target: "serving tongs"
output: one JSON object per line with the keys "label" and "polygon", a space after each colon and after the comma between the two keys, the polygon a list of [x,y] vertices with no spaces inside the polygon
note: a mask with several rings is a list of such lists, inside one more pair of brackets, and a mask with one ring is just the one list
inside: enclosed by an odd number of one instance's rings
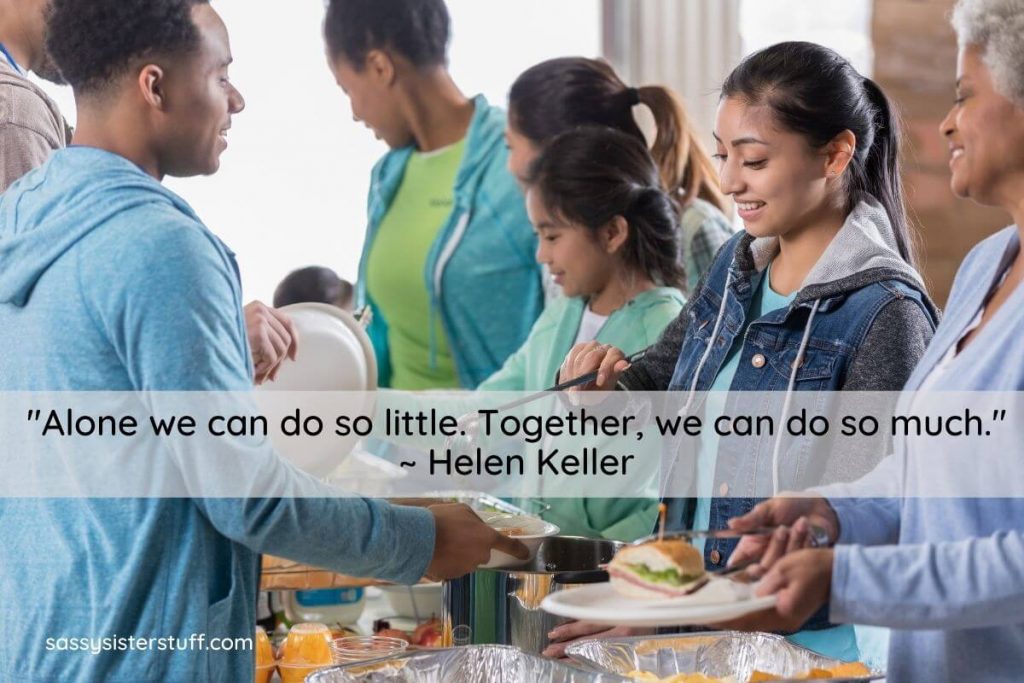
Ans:
{"label": "serving tongs", "polygon": [[[497,407],[495,411],[504,412],[520,406],[543,398],[551,393],[560,392],[596,381],[600,371],[595,371],[558,384]],[[650,347],[627,356],[624,360],[629,364],[639,361],[644,357]]]}
{"label": "serving tongs", "polygon": [[[505,412],[521,406],[544,398],[556,392],[560,392],[596,381],[599,371],[595,371],[567,381],[498,406],[493,411],[498,412]],[[480,420],[480,411],[473,411],[458,418],[457,423],[464,434],[472,434],[477,432]],[[642,359],[651,347],[648,347],[625,358],[626,362],[631,364]],[[450,449],[457,438],[453,435],[446,438],[445,448]]]}
{"label": "serving tongs", "polygon": [[[774,533],[779,527],[761,527],[744,531],[729,529],[688,530],[679,530],[658,532],[634,541],[631,545],[641,545],[653,541],[668,539],[674,539],[691,540],[699,538],[722,539],[735,539],[747,536],[768,536]],[[811,547],[828,547],[831,543],[828,533],[821,527],[814,525],[809,525],[809,536]]]}

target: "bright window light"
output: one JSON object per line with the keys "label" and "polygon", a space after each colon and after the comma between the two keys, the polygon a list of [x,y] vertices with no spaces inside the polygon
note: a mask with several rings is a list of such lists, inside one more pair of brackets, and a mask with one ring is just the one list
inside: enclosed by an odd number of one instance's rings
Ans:
{"label": "bright window light", "polygon": [[[248,0],[219,0],[214,4],[228,25],[235,61],[231,69],[232,80],[246,98],[247,109],[235,118],[220,172],[211,178],[167,180],[168,186],[185,197],[207,224],[238,254],[245,298],[270,301],[277,282],[292,269],[308,265],[326,265],[351,281],[355,278],[365,227],[367,195],[371,166],[387,149],[361,125],[352,120],[349,104],[328,70],[321,37],[322,2],[267,3]],[[467,96],[483,92],[492,103],[504,104],[509,86],[520,72],[543,59],[566,55],[598,56],[601,43],[600,0],[449,0],[453,26],[450,70]],[[74,121],[73,101],[68,90],[44,85],[58,102],[70,122]]]}

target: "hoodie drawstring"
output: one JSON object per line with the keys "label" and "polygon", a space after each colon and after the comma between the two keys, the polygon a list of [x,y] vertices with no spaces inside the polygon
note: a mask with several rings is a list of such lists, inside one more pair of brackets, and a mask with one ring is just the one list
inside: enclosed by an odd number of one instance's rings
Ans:
{"label": "hoodie drawstring", "polygon": [[779,461],[783,432],[783,427],[791,405],[797,374],[804,358],[809,341],[812,325],[821,300],[817,298],[812,305],[798,352],[793,364],[790,375],[778,428],[778,434],[773,448],[772,465],[772,487],[773,495],[779,495]]}
{"label": "hoodie drawstring", "polygon": [[692,406],[695,395],[699,377],[710,355],[724,319],[728,299],[729,289],[732,279],[732,274],[730,270],[727,276],[720,306],[711,334],[709,342],[699,362],[692,379],[687,400],[680,412],[680,416],[686,415]]}
{"label": "hoodie drawstring", "polygon": [[[708,360],[722,325],[725,315],[729,292],[729,288],[732,281],[732,272],[730,271],[727,276],[720,306],[709,341],[693,375],[686,402],[677,414],[680,418],[685,417],[691,408],[695,397],[699,378],[703,368]],[[677,460],[679,456],[673,456],[663,478],[659,493],[659,500],[663,500]]]}

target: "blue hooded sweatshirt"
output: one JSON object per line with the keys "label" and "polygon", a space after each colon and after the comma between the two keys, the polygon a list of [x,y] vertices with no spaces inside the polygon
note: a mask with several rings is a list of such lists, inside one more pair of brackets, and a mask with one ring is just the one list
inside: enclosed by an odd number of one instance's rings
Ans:
{"label": "blue hooded sweatshirt", "polygon": [[[0,498],[3,541],[0,556],[0,680],[37,683],[252,682],[254,652],[219,652],[209,648],[212,638],[252,638],[259,578],[259,553],[267,552],[350,574],[414,583],[424,572],[433,553],[434,529],[430,512],[358,498],[333,498],[331,490],[289,465],[263,443],[252,447],[252,467],[297,495],[272,498]],[[79,147],[60,151],[0,196],[0,391],[248,391],[252,383],[238,275],[233,255],[201,222],[186,203],[126,159],[98,149]],[[206,646],[162,651],[124,648],[115,638],[176,638],[196,644],[195,633]],[[79,639],[76,652],[63,638]]]}

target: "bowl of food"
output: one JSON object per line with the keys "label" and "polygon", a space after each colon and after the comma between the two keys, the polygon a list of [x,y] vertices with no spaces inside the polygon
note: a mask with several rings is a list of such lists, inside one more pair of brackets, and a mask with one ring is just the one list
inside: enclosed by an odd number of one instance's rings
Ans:
{"label": "bowl of food", "polygon": [[496,549],[492,549],[488,562],[480,567],[484,569],[505,568],[526,564],[534,558],[543,539],[558,535],[560,531],[558,526],[539,518],[527,515],[498,512],[477,511],[477,513],[484,522],[500,533],[520,541],[529,549],[529,557],[525,559],[520,559]]}

